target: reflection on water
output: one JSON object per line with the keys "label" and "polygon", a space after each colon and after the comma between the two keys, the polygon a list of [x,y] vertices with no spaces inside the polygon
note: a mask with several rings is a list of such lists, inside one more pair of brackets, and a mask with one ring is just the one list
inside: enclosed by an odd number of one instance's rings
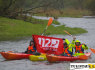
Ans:
{"label": "reflection on water", "polygon": [[[0,54],[0,70],[69,70],[69,63],[71,62],[67,62],[55,63],[51,64],[46,61],[42,62],[34,62],[27,60],[17,60],[9,61],[5,61],[5,60]],[[86,43],[88,46],[90,49],[90,47],[95,48],[94,45],[95,47],[94,43],[95,45],[95,36],[94,38],[95,34],[95,18],[65,18],[61,17],[57,20],[61,23],[62,26],[63,24],[63,23],[67,25],[65,26],[74,27],[80,27],[85,29],[89,32],[81,35],[78,35],[76,36],[77,38],[78,39],[82,42]],[[29,43],[30,39],[26,39],[28,40],[14,41],[12,42],[8,41],[0,42],[0,51],[13,51],[24,52],[26,49]],[[65,37],[66,38],[70,40],[71,42],[72,38],[72,37],[65,35],[66,36],[62,35],[49,35],[51,36],[61,38]],[[93,54],[92,53],[92,58],[88,60],[84,61],[73,61],[76,62],[82,62],[80,63],[85,62],[95,62],[94,57],[95,59],[95,55]],[[43,19],[48,19],[50,18],[44,17],[38,17],[34,16],[34,18]],[[89,51],[91,50],[87,50]]]}

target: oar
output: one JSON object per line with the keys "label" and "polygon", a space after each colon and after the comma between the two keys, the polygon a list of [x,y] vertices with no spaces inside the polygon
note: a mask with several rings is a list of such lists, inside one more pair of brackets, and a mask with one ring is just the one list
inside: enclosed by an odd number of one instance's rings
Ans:
{"label": "oar", "polygon": [[95,55],[95,49],[90,48],[90,49]]}
{"label": "oar", "polygon": [[[64,32],[73,37],[75,37],[68,32],[68,31],[64,30]],[[95,54],[95,49],[89,48],[94,54]]]}
{"label": "oar", "polygon": [[73,35],[71,35],[68,31],[64,30],[64,32],[68,34],[68,35],[73,37]]}
{"label": "oar", "polygon": [[81,59],[86,60],[89,58],[85,55],[77,56]]}
{"label": "oar", "polygon": [[52,24],[53,20],[54,19],[50,18],[47,25],[42,34],[43,36],[46,31],[49,25],[50,26]]}

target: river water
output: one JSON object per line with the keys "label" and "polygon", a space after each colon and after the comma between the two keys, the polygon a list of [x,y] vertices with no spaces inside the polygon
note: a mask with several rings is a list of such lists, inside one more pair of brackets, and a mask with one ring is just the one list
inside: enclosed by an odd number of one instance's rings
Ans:
{"label": "river water", "polygon": [[[6,60],[0,55],[0,70],[69,70],[70,62],[66,62],[56,63],[51,64],[46,61],[40,62],[33,62],[29,60],[26,59],[20,60],[4,61]],[[80,27],[85,29],[89,32],[84,34],[79,35],[75,35],[77,36],[75,37],[83,43],[86,43],[87,44],[89,48],[95,48],[95,36],[94,38],[95,34],[95,18],[73,18],[63,17],[59,17],[58,20],[61,24],[62,25],[66,24],[64,25],[71,27]],[[2,50],[7,51],[24,52],[26,49],[29,43],[29,41],[32,39],[25,39],[27,40],[13,41],[4,41],[0,42],[0,51],[4,51]],[[72,63],[76,62],[80,63],[78,62],[85,63],[83,62],[89,63],[93,63],[91,62],[95,63],[95,59],[93,58],[95,58],[95,54],[92,53],[91,59],[84,61],[75,61]],[[73,38],[67,35],[63,36],[65,35],[49,35],[53,37],[64,38],[64,37],[70,40],[71,41],[72,39]],[[33,16],[34,18],[41,19],[45,20],[46,18],[46,20],[50,18],[44,17],[39,17]],[[88,50],[89,52],[91,51],[89,50]]]}

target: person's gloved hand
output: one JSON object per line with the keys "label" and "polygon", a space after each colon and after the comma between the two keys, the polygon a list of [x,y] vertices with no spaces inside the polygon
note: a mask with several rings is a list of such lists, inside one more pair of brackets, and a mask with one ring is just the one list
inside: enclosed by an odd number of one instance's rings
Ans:
{"label": "person's gloved hand", "polygon": [[73,40],[77,39],[75,38],[77,37],[73,36]]}
{"label": "person's gloved hand", "polygon": [[82,43],[82,45],[85,45],[85,43]]}

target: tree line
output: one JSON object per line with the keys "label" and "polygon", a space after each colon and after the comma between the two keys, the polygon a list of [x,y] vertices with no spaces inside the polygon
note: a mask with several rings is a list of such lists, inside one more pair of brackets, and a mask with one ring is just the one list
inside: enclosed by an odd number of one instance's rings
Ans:
{"label": "tree line", "polygon": [[32,12],[34,10],[38,8],[41,8],[45,10],[49,8],[58,9],[58,10],[66,8],[70,8],[81,9],[86,9],[91,11],[94,16],[95,14],[95,0],[0,0],[0,16],[2,16],[14,18],[18,16],[19,14],[24,13]]}
{"label": "tree line", "polygon": [[70,8],[81,9],[86,9],[92,12],[92,15],[95,15],[95,0],[64,0],[64,4],[65,8],[69,8],[68,7]]}

